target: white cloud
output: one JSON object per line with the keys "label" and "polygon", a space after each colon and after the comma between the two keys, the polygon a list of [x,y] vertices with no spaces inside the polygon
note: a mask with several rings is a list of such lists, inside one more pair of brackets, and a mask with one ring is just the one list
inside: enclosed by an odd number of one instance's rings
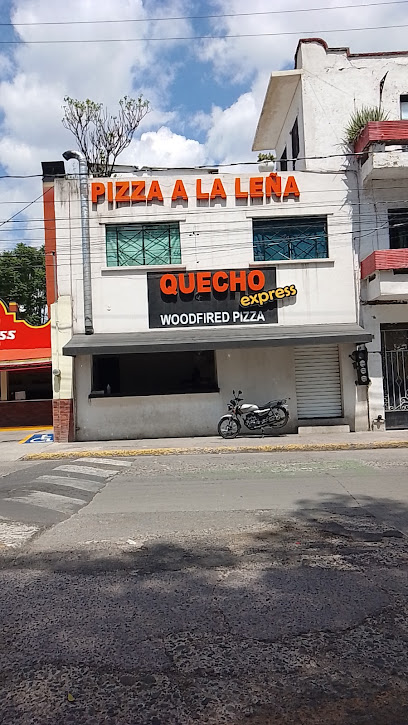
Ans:
{"label": "white cloud", "polygon": [[131,144],[121,157],[121,162],[142,166],[147,165],[167,167],[187,166],[188,167],[205,164],[205,147],[197,141],[175,133],[165,127],[161,127],[157,131],[143,133],[139,140],[133,140]]}
{"label": "white cloud", "polygon": [[[405,24],[407,13],[404,4],[297,13],[238,16],[240,12],[256,13],[289,9],[286,0],[253,0],[250,6],[243,5],[242,0],[211,0],[200,13],[230,13],[230,17],[213,20],[212,25],[215,34],[280,33],[276,36],[195,42],[188,46],[212,81],[232,84],[237,81],[246,84],[246,90],[228,107],[214,106],[210,113],[196,112],[186,125],[194,133],[207,135],[204,143],[173,132],[172,127],[182,128],[178,113],[172,109],[171,84],[184,63],[191,62],[191,54],[178,52],[186,44],[175,41],[147,42],[148,37],[187,36],[194,34],[191,21],[185,20],[79,25],[14,26],[22,41],[59,39],[59,44],[46,44],[13,46],[12,55],[0,54],[0,115],[0,162],[11,174],[41,174],[40,161],[60,159],[62,151],[74,144],[73,136],[61,124],[63,95],[102,101],[113,112],[120,96],[141,93],[151,101],[153,110],[143,121],[134,141],[119,161],[144,165],[189,166],[207,163],[230,163],[254,158],[250,150],[270,71],[291,65],[299,37],[320,35],[332,46],[350,45],[353,52],[392,50],[406,47],[406,29],[327,33],[330,28]],[[58,3],[53,0],[14,0],[12,14],[13,23],[120,19],[194,15],[197,7],[193,0],[97,0],[68,0]],[[1,219],[6,219],[17,210],[15,201],[28,201],[41,193],[40,180],[0,180]],[[63,43],[71,39],[99,39],[108,37],[120,39],[141,37],[140,41],[132,43]],[[28,220],[41,217],[41,205],[34,205],[25,212]],[[27,226],[27,239],[40,237],[34,222]],[[314,7],[317,0],[304,0],[302,9]],[[0,227],[0,236],[10,234],[11,225]],[[337,5],[341,0],[325,0],[323,5]],[[204,25],[196,23],[195,35]],[[352,4],[352,0],[342,0],[343,4]],[[189,91],[186,87],[186,107]]]}
{"label": "white cloud", "polygon": [[[293,63],[294,55],[299,37],[323,37],[331,47],[351,46],[351,52],[366,52],[404,49],[406,45],[406,28],[367,30],[360,32],[340,32],[340,28],[348,29],[353,28],[407,24],[407,12],[404,4],[357,7],[363,0],[357,0],[355,8],[310,11],[318,4],[315,0],[304,0],[300,11],[275,14],[278,10],[289,11],[287,0],[276,0],[273,4],[268,0],[252,0],[250,6],[245,7],[240,0],[212,0],[213,13],[226,13],[229,17],[214,19],[212,23],[214,35],[253,35],[254,37],[208,40],[202,42],[197,49],[197,54],[213,64],[215,78],[220,76],[233,82],[249,80],[261,72],[276,70]],[[353,0],[324,0],[323,7],[337,7],[342,3],[349,6],[353,4]],[[268,33],[274,34],[266,37],[258,37]],[[243,12],[252,13],[244,16],[238,14]],[[337,32],[326,32],[335,28]]]}

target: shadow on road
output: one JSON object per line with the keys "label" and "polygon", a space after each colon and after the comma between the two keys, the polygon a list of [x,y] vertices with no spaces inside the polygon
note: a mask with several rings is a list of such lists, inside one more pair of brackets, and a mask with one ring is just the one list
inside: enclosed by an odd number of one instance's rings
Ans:
{"label": "shadow on road", "polygon": [[[278,519],[260,511],[258,530],[210,539],[133,542],[123,549],[24,555],[4,561],[1,571],[0,618],[1,643],[0,712],[2,725],[81,723],[122,725],[207,724],[253,725],[340,724],[405,725],[408,721],[408,621],[406,608],[408,548],[404,537],[389,524],[390,506],[398,517],[407,517],[408,511],[394,501],[366,497],[363,507],[345,495],[299,502],[297,514]],[[76,698],[72,703],[67,700],[68,691]]]}

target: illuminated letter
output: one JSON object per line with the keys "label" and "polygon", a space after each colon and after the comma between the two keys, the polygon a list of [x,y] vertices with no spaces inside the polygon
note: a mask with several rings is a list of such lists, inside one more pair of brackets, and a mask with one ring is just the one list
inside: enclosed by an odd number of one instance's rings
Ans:
{"label": "illuminated letter", "polygon": [[251,270],[248,275],[248,289],[256,291],[263,289],[265,282],[265,277],[263,272],[259,270]]}
{"label": "illuminated letter", "polygon": [[263,177],[251,177],[250,180],[250,198],[263,198]]}
{"label": "illuminated letter", "polygon": [[129,182],[121,181],[116,181],[116,191],[115,202],[130,202],[129,189]]}
{"label": "illuminated letter", "polygon": [[145,181],[134,181],[131,183],[132,191],[131,201],[134,202],[146,201],[145,190]]}
{"label": "illuminated letter", "polygon": [[241,271],[237,272],[233,269],[230,273],[230,290],[235,292],[239,286],[240,291],[246,291],[246,271]]}
{"label": "illuminated letter", "polygon": [[281,177],[274,173],[271,173],[265,180],[265,192],[267,197],[269,197],[273,194],[280,199],[282,194]]}
{"label": "illuminated letter", "polygon": [[[227,291],[228,287],[228,274],[224,271],[218,271],[213,274],[212,281],[213,289],[217,292],[223,292]],[[222,282],[219,280],[225,280]]]}
{"label": "illuminated letter", "polygon": [[202,293],[211,292],[211,272],[197,272],[196,276],[197,280],[197,292]]}
{"label": "illuminated letter", "polygon": [[154,180],[151,183],[147,198],[148,201],[155,199],[162,202],[163,201],[163,197],[160,186],[158,181]]}
{"label": "illuminated letter", "polygon": [[293,176],[289,176],[287,180],[283,196],[287,197],[291,194],[292,194],[296,197],[300,197],[300,193],[298,188],[294,177]]}
{"label": "illuminated letter", "polygon": [[208,200],[209,198],[209,193],[203,193],[202,191],[201,182],[202,184],[201,179],[197,179],[196,182],[196,196],[197,200]]}
{"label": "illuminated letter", "polygon": [[238,198],[242,198],[247,199],[248,197],[248,192],[242,191],[240,185],[240,178],[236,178],[235,181],[235,197]]}
{"label": "illuminated letter", "polygon": [[103,196],[105,193],[105,188],[104,183],[100,182],[93,182],[91,186],[91,195],[92,203],[97,203],[98,199],[99,196]]}
{"label": "illuminated letter", "polygon": [[[185,294],[189,294],[194,292],[195,286],[194,273],[188,273],[187,275],[181,274],[178,275],[179,285],[179,289],[181,293]],[[188,284],[185,284],[185,279],[186,275],[188,279]]]}
{"label": "illuminated letter", "polygon": [[164,274],[160,279],[160,289],[163,294],[168,295],[177,295],[177,280],[175,274]]}
{"label": "illuminated letter", "polygon": [[210,196],[211,199],[214,199],[218,197],[225,199],[226,199],[226,193],[224,189],[223,185],[220,179],[214,179],[214,180]]}
{"label": "illuminated letter", "polygon": [[187,201],[188,199],[187,193],[183,184],[182,180],[176,180],[173,191],[172,197],[172,201],[176,201],[180,198]]}
{"label": "illuminated letter", "polygon": [[108,202],[113,202],[113,182],[108,182],[107,185],[107,196]]}

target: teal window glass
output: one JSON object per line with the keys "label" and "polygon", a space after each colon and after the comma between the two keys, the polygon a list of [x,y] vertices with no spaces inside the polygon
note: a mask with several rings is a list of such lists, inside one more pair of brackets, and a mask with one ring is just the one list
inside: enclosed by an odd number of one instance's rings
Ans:
{"label": "teal window glass", "polygon": [[106,225],[106,246],[107,266],[167,265],[168,264],[181,264],[180,234],[178,222],[172,223],[113,225]]}
{"label": "teal window glass", "polygon": [[293,218],[253,219],[253,237],[254,261],[269,261],[328,258],[327,217],[297,217]]}

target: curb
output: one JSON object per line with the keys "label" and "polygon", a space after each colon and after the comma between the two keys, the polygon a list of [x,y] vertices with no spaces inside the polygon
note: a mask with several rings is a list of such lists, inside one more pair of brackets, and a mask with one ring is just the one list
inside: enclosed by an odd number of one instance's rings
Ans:
{"label": "curb", "polygon": [[408,448],[408,439],[400,441],[376,441],[364,443],[338,443],[273,445],[251,446],[234,446],[174,448],[119,449],[70,451],[33,453],[23,456],[20,460],[24,461],[81,458],[131,457],[146,456],[188,455],[203,454],[222,454],[255,453],[290,452],[303,451],[321,451],[387,449]]}

